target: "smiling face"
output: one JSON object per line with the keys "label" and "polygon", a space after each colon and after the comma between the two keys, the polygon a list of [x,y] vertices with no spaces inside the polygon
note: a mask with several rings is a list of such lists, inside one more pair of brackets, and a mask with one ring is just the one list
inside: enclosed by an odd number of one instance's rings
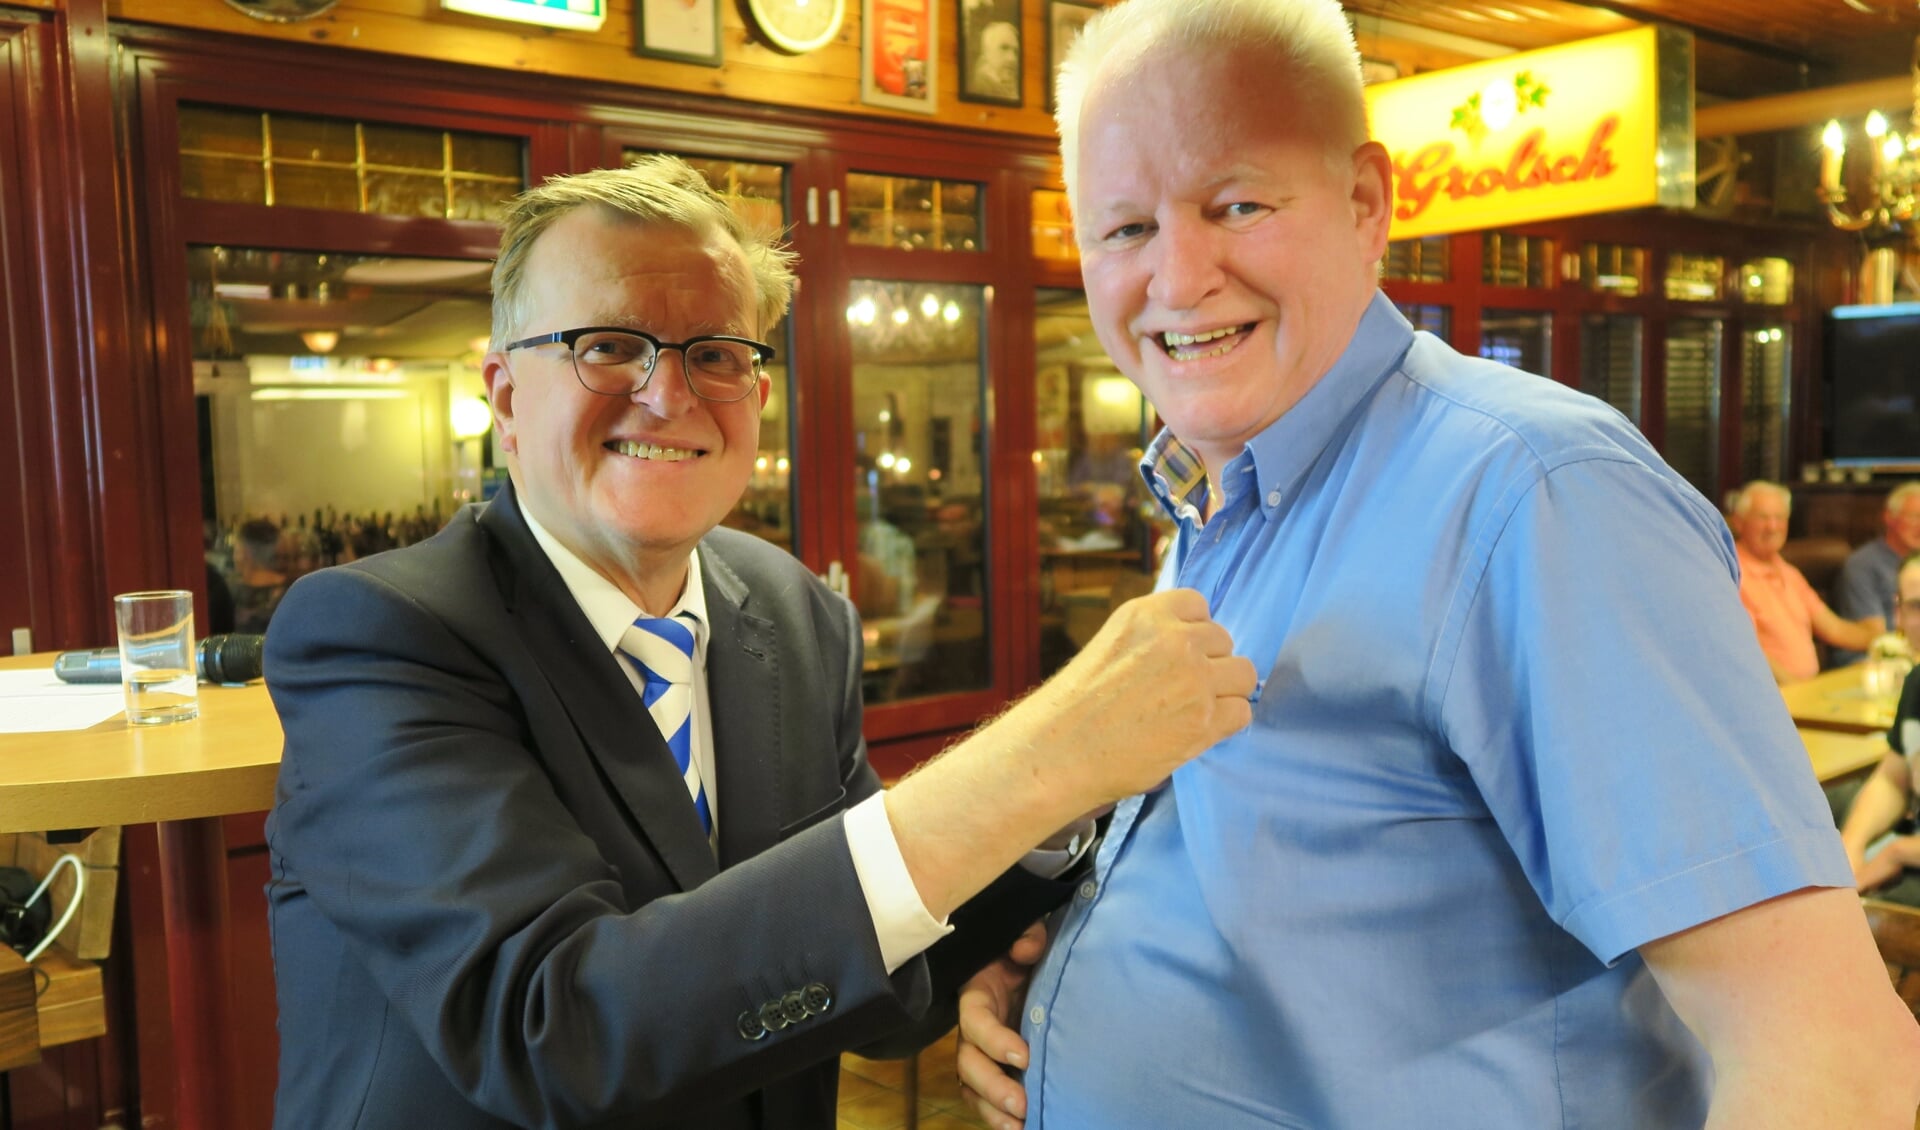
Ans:
{"label": "smiling face", "polygon": [[1080,119],[1078,170],[1082,267],[1097,335],[1114,361],[1144,392],[1176,435],[1200,455],[1213,474],[1304,395],[1343,353],[1375,289],[1376,264],[1384,252],[1389,219],[1388,158],[1376,143],[1329,160],[1329,143],[1313,129],[1316,115],[1288,94],[1271,58],[1246,49],[1160,47],[1133,64],[1095,77]]}
{"label": "smiling face", "polygon": [[[566,348],[556,344],[487,355],[483,370],[504,448],[523,504],[554,537],[651,612],[662,613],[677,597],[692,548],[734,505],[750,480],[758,435],[758,414],[769,391],[765,381],[742,401],[720,404],[696,398],[687,385],[680,351],[663,351],[645,390],[630,397],[591,393],[577,381]],[[757,337],[754,288],[745,256],[727,235],[617,219],[595,207],[582,207],[562,216],[537,238],[526,263],[526,315],[516,334],[522,338],[587,326],[631,326],[672,342],[710,333]]]}
{"label": "smiling face", "polygon": [[1786,540],[1790,510],[1789,500],[1774,490],[1756,489],[1748,496],[1746,512],[1738,518],[1737,538],[1740,545],[1753,557],[1763,562],[1770,562],[1778,555]]}
{"label": "smiling face", "polygon": [[1920,551],[1920,493],[1910,493],[1903,498],[1898,506],[1888,508],[1884,515],[1887,539],[1890,545],[1903,556]]}

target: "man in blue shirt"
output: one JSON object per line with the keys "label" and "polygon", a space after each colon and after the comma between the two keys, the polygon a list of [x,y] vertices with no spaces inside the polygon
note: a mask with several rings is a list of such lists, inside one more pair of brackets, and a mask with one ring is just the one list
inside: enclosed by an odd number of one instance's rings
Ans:
{"label": "man in blue shirt", "polygon": [[[1896,576],[1903,560],[1920,549],[1920,481],[1909,481],[1898,486],[1888,493],[1883,514],[1884,536],[1855,549],[1844,562],[1835,584],[1835,608],[1842,617],[1855,620],[1878,615],[1886,625],[1896,624]],[[1864,658],[1864,652],[1835,649],[1834,663],[1850,663]]]}
{"label": "man in blue shirt", "polygon": [[1062,149],[1093,321],[1109,356],[1150,397],[1168,427],[1142,462],[1153,491],[1181,528],[1165,582],[1198,589],[1263,679],[1251,726],[1175,771],[1166,786],[1124,802],[1021,999],[1017,964],[1003,961],[973,981],[962,1005],[962,1077],[994,1125],[1036,1130],[1489,1128],[1902,1127],[1920,1102],[1920,1030],[1888,987],[1827,810],[1737,597],[1735,551],[1719,516],[1616,411],[1553,382],[1459,354],[1409,325],[1375,288],[1392,202],[1389,155],[1369,140],[1352,37],[1334,0],[1128,0],[1091,20],[1060,74]]}

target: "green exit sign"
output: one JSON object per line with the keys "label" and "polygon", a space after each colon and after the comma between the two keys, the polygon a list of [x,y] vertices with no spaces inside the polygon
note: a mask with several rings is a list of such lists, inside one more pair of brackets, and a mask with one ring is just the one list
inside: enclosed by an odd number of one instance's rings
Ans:
{"label": "green exit sign", "polygon": [[606,0],[441,0],[444,9],[482,16],[571,30],[598,31],[606,19]]}

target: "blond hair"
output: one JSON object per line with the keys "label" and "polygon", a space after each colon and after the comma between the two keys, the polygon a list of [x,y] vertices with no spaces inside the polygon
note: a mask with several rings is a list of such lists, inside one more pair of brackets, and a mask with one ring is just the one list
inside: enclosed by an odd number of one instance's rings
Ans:
{"label": "blond hair", "polygon": [[[1056,84],[1056,121],[1070,206],[1078,210],[1078,131],[1087,94],[1102,70],[1134,63],[1158,45],[1197,48],[1247,47],[1272,58],[1275,74],[1291,98],[1279,111],[1316,122],[1327,143],[1329,161],[1341,168],[1369,136],[1359,57],[1350,26],[1336,0],[1128,0],[1092,16],[1062,62]],[[1245,113],[1264,113],[1264,108],[1245,107]]]}
{"label": "blond hair", "polygon": [[581,207],[597,207],[610,218],[645,224],[663,224],[699,233],[722,232],[743,250],[755,286],[757,334],[765,334],[786,312],[795,286],[794,255],[778,243],[782,232],[755,230],[739,217],[696,169],[680,158],[657,154],[640,158],[624,168],[599,170],[552,178],[512,199],[503,220],[500,249],[492,274],[492,347],[497,350],[516,337],[523,325],[529,300],[526,287],[526,263],[539,236],[559,218]]}

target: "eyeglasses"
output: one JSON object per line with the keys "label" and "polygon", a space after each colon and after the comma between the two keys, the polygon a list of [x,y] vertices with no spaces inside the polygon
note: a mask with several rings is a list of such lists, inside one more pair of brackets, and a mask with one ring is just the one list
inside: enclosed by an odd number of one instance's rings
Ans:
{"label": "eyeglasses", "polygon": [[683,356],[683,370],[690,390],[705,401],[731,402],[746,398],[758,385],[763,365],[776,357],[772,347],[750,339],[724,335],[697,336],[680,343],[663,341],[643,331],[606,327],[585,327],[536,336],[507,344],[502,352],[553,344],[567,346],[577,380],[590,392],[612,396],[631,396],[647,388],[662,351],[679,350]]}
{"label": "eyeglasses", "polygon": [[1907,615],[1920,617],[1920,598],[1912,598],[1899,601],[1897,607],[1899,611]]}

